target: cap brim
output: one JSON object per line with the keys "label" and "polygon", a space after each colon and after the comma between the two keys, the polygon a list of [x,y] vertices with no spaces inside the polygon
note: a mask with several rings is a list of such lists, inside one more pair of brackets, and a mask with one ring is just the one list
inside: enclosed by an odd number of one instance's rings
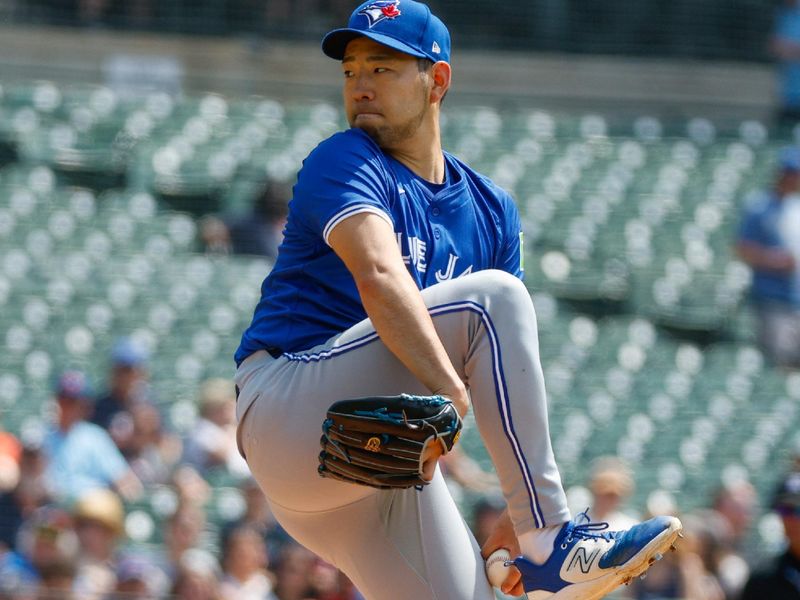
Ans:
{"label": "cap brim", "polygon": [[337,60],[342,60],[348,43],[358,37],[366,37],[378,43],[398,51],[415,57],[424,58],[429,58],[425,54],[394,38],[380,33],[349,28],[344,28],[331,31],[323,38],[322,45],[322,49],[325,54],[330,57]]}

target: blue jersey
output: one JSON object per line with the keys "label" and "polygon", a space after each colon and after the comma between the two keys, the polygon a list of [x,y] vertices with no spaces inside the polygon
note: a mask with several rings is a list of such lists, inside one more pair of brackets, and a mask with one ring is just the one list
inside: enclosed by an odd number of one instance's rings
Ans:
{"label": "blue jersey", "polygon": [[392,225],[405,262],[419,289],[476,271],[494,267],[522,278],[522,237],[518,212],[509,194],[446,152],[446,184],[438,187],[422,180],[406,167],[383,152],[367,134],[357,128],[337,133],[320,144],[304,161],[291,201],[284,238],[274,267],[263,283],[261,297],[250,326],[245,332],[235,357],[238,364],[255,351],[270,348],[293,352],[310,349],[367,317],[352,275],[327,243],[329,234],[338,223],[356,214],[370,212],[380,216]]}
{"label": "blue jersey", "polygon": [[[800,109],[800,60],[780,61],[780,91],[784,108]],[[781,8],[778,12],[775,27],[775,37],[782,41],[796,44],[800,43],[800,8],[795,6]]]}
{"label": "blue jersey", "polygon": [[[774,192],[755,195],[749,199],[739,228],[739,241],[750,242],[768,248],[789,251],[789,246],[782,228],[786,221],[785,210],[787,201],[777,197]],[[786,274],[754,269],[751,290],[752,299],[756,302],[774,301],[800,307],[800,288],[795,274]]]}

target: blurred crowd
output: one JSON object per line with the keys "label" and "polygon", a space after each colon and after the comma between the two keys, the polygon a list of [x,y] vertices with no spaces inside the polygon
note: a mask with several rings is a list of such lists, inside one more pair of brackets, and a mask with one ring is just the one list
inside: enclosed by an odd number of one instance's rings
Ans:
{"label": "blurred crowd", "polygon": [[[123,338],[114,346],[105,390],[97,393],[81,371],[64,371],[53,389],[54,419],[38,436],[29,432],[20,439],[5,431],[0,438],[0,600],[67,599],[150,599],[170,597],[197,600],[356,600],[362,597],[343,574],[296,543],[277,523],[236,448],[234,417],[235,395],[230,380],[209,379],[198,388],[195,425],[182,435],[170,431],[148,383],[148,353],[131,339]],[[800,563],[800,470],[785,480],[770,507],[760,507],[755,489],[744,479],[722,487],[704,510],[682,515],[687,530],[676,550],[654,566],[646,580],[637,580],[616,597],[646,599],[725,600],[796,597],[759,592],[781,584],[784,570]],[[644,515],[625,511],[634,490],[634,476],[627,466],[614,456],[595,460],[585,488],[573,488],[573,502],[591,504],[589,515],[617,530],[651,514],[680,513],[680,506],[654,496]],[[463,453],[455,452],[441,465],[456,498],[470,498],[467,517],[479,542],[485,540],[503,507],[496,478]],[[765,571],[746,543],[761,508],[773,508],[785,526],[789,551]],[[214,509],[215,486],[221,481],[241,499],[239,509],[221,519]],[[147,536],[141,536],[143,513],[154,519]]]}
{"label": "blurred crowd", "polygon": [[291,196],[291,188],[286,184],[267,179],[253,199],[251,208],[243,215],[218,214],[207,214],[200,221],[200,242],[205,253],[217,255],[228,255],[232,254],[258,256],[274,260],[277,256],[279,246],[283,238],[283,231],[288,213],[288,203]]}
{"label": "blurred crowd", "polygon": [[[108,378],[98,391],[81,371],[64,371],[53,387],[53,420],[44,431],[18,436],[0,430],[0,600],[71,599],[150,599],[170,597],[197,600],[358,600],[361,596],[343,574],[293,541],[273,517],[236,447],[233,383],[223,379],[209,379],[200,386],[196,397],[197,418],[189,432],[173,432],[148,381],[149,354],[133,340],[124,338],[112,349]],[[685,538],[647,574],[616,594],[618,598],[708,600],[800,599],[800,463],[793,465],[765,506],[760,503],[755,488],[743,478],[721,486],[703,509],[686,513],[667,495],[653,495],[641,514],[627,509],[636,487],[634,475],[621,460],[604,456],[593,463],[585,488],[572,494],[575,513],[590,505],[589,516],[618,530],[656,514],[678,514],[685,524]],[[800,228],[780,224],[800,222],[800,149],[788,149],[781,154],[774,185],[748,202],[736,244],[739,257],[754,269],[753,297],[762,348],[773,363],[796,370],[800,364]],[[264,188],[250,215],[207,217],[201,224],[203,248],[210,253],[276,256],[290,191],[272,183]],[[479,543],[483,543],[503,509],[495,475],[486,472],[458,447],[443,460],[442,468],[457,499],[474,499],[466,516]],[[192,4],[178,1],[163,6],[150,0],[76,0],[67,3],[38,0],[28,10],[57,8],[81,24],[112,24],[120,18],[142,24],[165,23]],[[784,2],[772,47],[784,70],[781,119],[794,126],[800,118],[800,9],[794,0]],[[343,22],[354,3],[335,0],[282,0],[263,3],[242,0],[224,4],[228,21],[258,12],[274,24],[320,14]],[[766,558],[753,549],[757,516],[771,512],[785,539],[780,553]],[[241,497],[241,508],[227,520],[211,514],[216,482],[221,479]],[[155,519],[151,535],[141,536],[143,513]],[[157,498],[169,500],[156,511]]]}
{"label": "blurred crowd", "polygon": [[[8,432],[0,433],[0,599],[148,599],[152,598],[302,600],[306,599],[353,600],[360,597],[349,582],[336,570],[293,542],[273,519],[266,502],[237,450],[234,427],[235,394],[232,382],[221,379],[206,380],[197,391],[197,417],[192,428],[182,436],[170,431],[148,383],[148,353],[131,338],[123,338],[114,346],[106,389],[98,394],[81,371],[64,371],[53,389],[54,419],[44,430],[17,437]],[[209,482],[220,477],[237,490],[242,506],[226,519],[211,520],[213,489]],[[142,514],[155,519],[146,543],[141,540]],[[158,498],[167,499],[167,510],[153,511]]]}

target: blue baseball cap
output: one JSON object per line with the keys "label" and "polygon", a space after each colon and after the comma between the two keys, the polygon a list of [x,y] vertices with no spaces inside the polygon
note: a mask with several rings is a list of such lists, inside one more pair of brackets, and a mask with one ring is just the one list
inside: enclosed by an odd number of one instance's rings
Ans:
{"label": "blue baseball cap", "polygon": [[332,30],[323,38],[322,49],[327,56],[339,60],[343,59],[347,44],[355,38],[363,36],[403,53],[420,58],[427,58],[435,62],[441,61],[449,62],[451,44],[449,31],[442,21],[432,13],[428,5],[412,0],[372,0],[363,3],[352,12],[347,28]]}
{"label": "blue baseball cap", "polygon": [[785,171],[800,172],[800,148],[792,146],[781,149],[779,161],[781,170]]}
{"label": "blue baseball cap", "polygon": [[128,367],[137,367],[144,366],[149,359],[149,354],[144,347],[133,339],[128,337],[124,337],[117,340],[111,352],[111,360],[114,365]]}
{"label": "blue baseball cap", "polygon": [[80,371],[72,370],[63,372],[59,377],[55,387],[55,392],[58,397],[87,401],[92,401],[92,388],[85,374]]}

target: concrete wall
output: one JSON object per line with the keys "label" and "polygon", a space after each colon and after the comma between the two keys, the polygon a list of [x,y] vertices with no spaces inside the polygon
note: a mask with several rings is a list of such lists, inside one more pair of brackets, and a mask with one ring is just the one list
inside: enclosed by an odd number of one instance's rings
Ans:
{"label": "concrete wall", "polygon": [[[650,113],[680,116],[699,113],[761,118],[767,118],[772,110],[776,78],[772,65],[741,63],[718,63],[593,56],[553,55],[467,51],[456,50],[453,59],[455,86],[447,102],[511,102],[559,108],[605,112],[623,111],[636,114]],[[341,74],[336,64],[322,55],[317,44],[282,42],[246,39],[182,37],[112,31],[0,26],[0,82],[46,78],[68,83],[96,83],[105,81],[104,67],[110,56],[169,57],[182,66],[185,91],[217,91],[231,95],[258,94],[288,97],[300,94],[337,98]]]}

